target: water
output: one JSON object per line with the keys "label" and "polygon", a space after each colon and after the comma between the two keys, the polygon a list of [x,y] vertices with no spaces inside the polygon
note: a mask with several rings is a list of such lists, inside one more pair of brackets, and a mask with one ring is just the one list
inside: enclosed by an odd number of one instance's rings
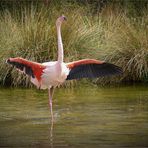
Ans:
{"label": "water", "polygon": [[148,147],[148,86],[141,86],[106,88],[99,88],[92,86],[84,86],[71,89],[57,89],[54,96],[53,106],[55,123],[52,130],[51,127],[51,120],[48,105],[47,92],[33,89],[7,89],[1,88],[0,91],[0,147],[28,147],[69,148],[95,148],[110,147],[114,148],[125,147],[132,147],[136,148]]}

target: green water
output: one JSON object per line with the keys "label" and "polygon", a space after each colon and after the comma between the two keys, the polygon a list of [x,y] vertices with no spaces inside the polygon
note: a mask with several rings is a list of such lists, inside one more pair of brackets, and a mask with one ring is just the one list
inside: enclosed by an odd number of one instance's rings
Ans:
{"label": "green water", "polygon": [[55,119],[53,128],[51,131],[51,120],[48,105],[48,96],[46,91],[41,91],[34,89],[7,89],[1,88],[0,91],[0,147],[29,147],[68,148],[95,148],[110,147],[114,148],[125,147],[131,147],[135,148],[148,147],[148,86],[137,86],[127,87],[127,86],[111,88],[100,88],[92,86],[84,86],[71,89],[57,89],[55,93],[53,102],[54,118]]}

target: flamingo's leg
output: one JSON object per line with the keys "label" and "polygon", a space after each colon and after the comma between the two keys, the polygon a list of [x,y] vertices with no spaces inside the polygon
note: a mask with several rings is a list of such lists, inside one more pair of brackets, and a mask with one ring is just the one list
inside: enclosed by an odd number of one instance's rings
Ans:
{"label": "flamingo's leg", "polygon": [[52,100],[53,95],[54,91],[54,87],[52,87],[48,90],[49,100],[49,104],[51,116],[51,120],[53,124],[54,117],[53,119],[53,113]]}

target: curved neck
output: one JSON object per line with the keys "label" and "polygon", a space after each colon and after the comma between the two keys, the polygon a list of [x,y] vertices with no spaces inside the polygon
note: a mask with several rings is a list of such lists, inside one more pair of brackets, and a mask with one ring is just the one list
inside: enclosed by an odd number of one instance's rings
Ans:
{"label": "curved neck", "polygon": [[64,55],[63,50],[63,46],[61,34],[61,24],[60,24],[55,27],[57,27],[57,31],[58,43],[58,62],[62,63],[63,61]]}

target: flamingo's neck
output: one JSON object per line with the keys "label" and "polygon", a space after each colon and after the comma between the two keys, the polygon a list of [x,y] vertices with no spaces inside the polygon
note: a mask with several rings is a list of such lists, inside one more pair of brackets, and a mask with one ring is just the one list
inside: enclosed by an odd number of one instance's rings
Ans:
{"label": "flamingo's neck", "polygon": [[61,24],[57,25],[57,30],[58,44],[58,62],[61,63],[63,62],[64,55],[63,50],[63,46],[61,34]]}

